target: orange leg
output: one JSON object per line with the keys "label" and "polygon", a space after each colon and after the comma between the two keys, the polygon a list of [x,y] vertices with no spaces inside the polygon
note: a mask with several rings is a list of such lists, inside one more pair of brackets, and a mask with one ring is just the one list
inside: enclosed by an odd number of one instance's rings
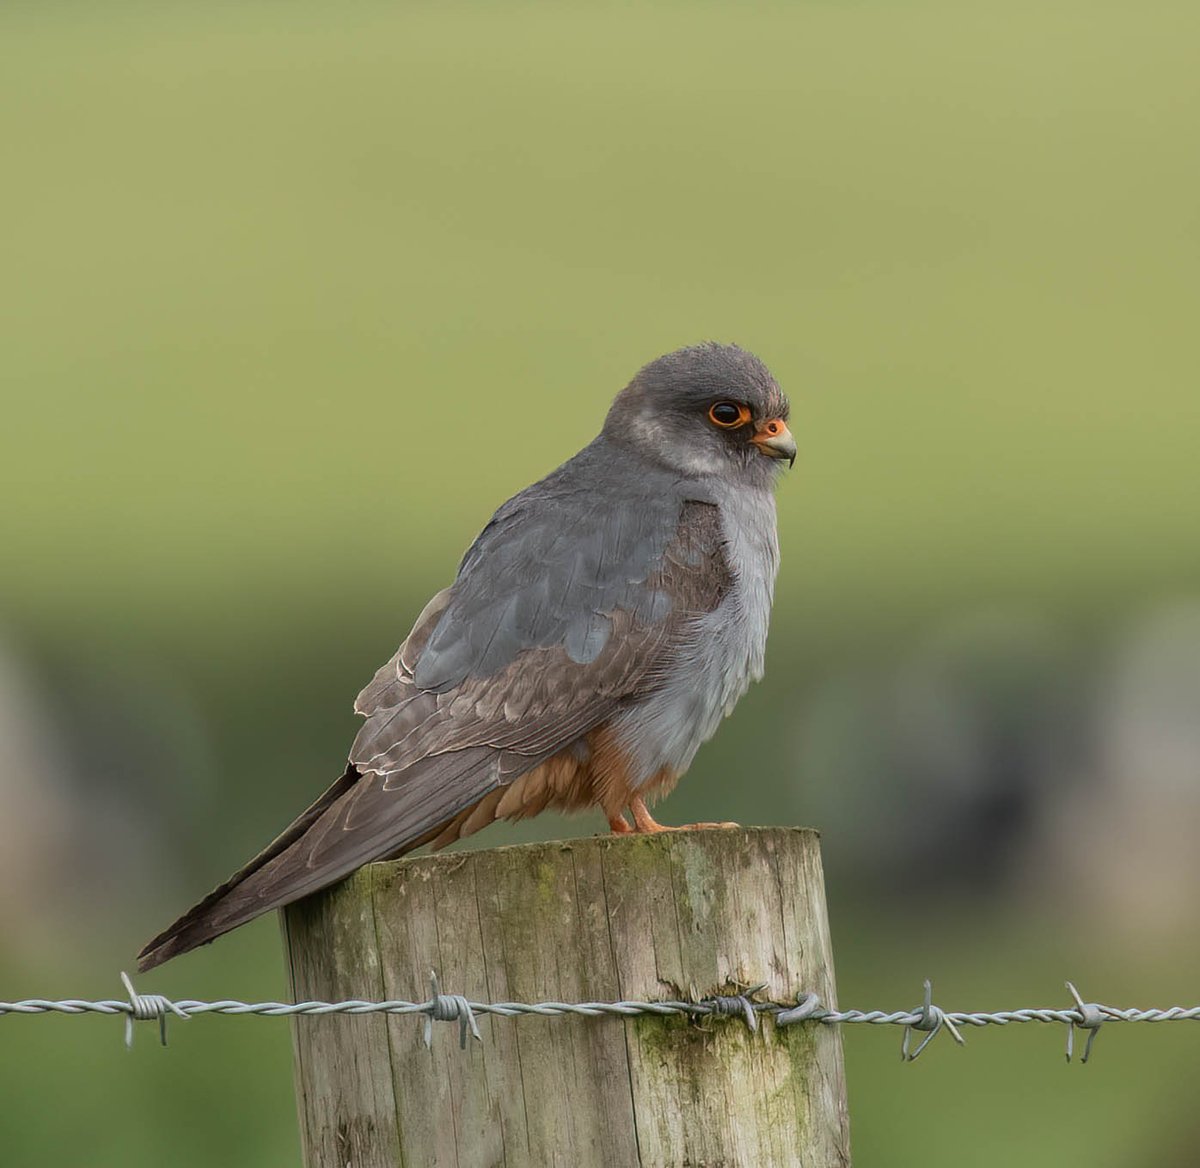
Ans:
{"label": "orange leg", "polygon": [[623,814],[616,814],[618,815],[608,817],[609,827],[613,834],[628,834],[633,833],[634,829],[628,823]]}
{"label": "orange leg", "polygon": [[635,795],[630,801],[629,806],[633,816],[637,833],[658,833],[672,829],[658,823],[651,815],[643,799]]}
{"label": "orange leg", "polygon": [[727,822],[704,822],[672,827],[660,824],[652,817],[643,799],[637,795],[630,799],[629,807],[634,819],[636,831],[640,833],[658,833],[666,831],[732,828],[738,827],[737,823]]}

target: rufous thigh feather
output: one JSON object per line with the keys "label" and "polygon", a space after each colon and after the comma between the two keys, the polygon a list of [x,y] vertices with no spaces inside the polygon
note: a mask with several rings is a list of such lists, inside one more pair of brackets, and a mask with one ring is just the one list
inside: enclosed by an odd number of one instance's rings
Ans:
{"label": "rufous thigh feather", "polygon": [[647,803],[653,804],[669,795],[682,777],[682,772],[678,772],[664,768],[651,777],[636,793]]}
{"label": "rufous thigh feather", "polygon": [[473,805],[460,812],[437,833],[431,844],[433,850],[438,850],[472,834],[499,819],[515,821],[531,817],[550,807],[565,811],[579,810],[594,805],[586,768],[572,752],[564,751],[504,787],[494,790]]}
{"label": "rufous thigh feather", "polygon": [[628,757],[605,728],[601,727],[587,736],[588,756],[583,762],[573,750],[564,751],[505,786],[491,792],[470,807],[464,809],[432,835],[431,849],[438,850],[472,834],[500,819],[516,821],[534,816],[549,808],[565,812],[599,808],[612,823],[637,795],[652,802],[667,795],[681,776],[665,768],[635,790],[630,786]]}
{"label": "rufous thigh feather", "polygon": [[610,821],[621,814],[635,796],[655,800],[667,794],[678,781],[680,774],[666,769],[660,770],[635,789],[630,780],[630,761],[626,752],[605,726],[589,734],[587,741],[591,751],[589,765],[594,793],[593,803],[601,808]]}

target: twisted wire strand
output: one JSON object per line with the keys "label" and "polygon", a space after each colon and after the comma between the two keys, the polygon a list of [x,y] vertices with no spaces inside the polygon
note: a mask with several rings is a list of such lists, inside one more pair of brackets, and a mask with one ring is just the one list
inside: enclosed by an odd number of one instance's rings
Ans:
{"label": "twisted wire strand", "polygon": [[[430,1014],[435,1003],[398,1000],[368,1001],[364,1000],[283,1002],[263,1001],[164,999],[170,1011],[181,1018],[209,1014],[270,1017],[390,1014],[395,1015]],[[488,1003],[465,1000],[475,1015],[518,1016],[559,1016],[714,1015],[728,1013],[709,1002],[660,1001]],[[1047,1007],[988,1012],[945,1011],[942,1018],[957,1025],[978,1027],[1034,1022],[1084,1025],[1085,1020],[1077,1009]],[[82,1014],[91,1013],[140,1017],[126,1000],[26,999],[12,1002],[0,1001],[0,1015]],[[823,1010],[800,1020],[828,1024],[861,1024],[915,1026],[924,1018],[920,1011]],[[1138,1009],[1100,1005],[1103,1021],[1139,1022],[1200,1021],[1200,1006]],[[785,1015],[795,1008],[785,1003],[749,1002],[754,1014]]]}
{"label": "twisted wire strand", "polygon": [[[1001,1011],[945,1011],[933,1004],[931,984],[926,982],[923,1004],[906,1011],[827,1010],[814,993],[800,995],[796,1004],[752,1000],[765,986],[756,986],[739,995],[713,997],[699,1000],[546,1002],[475,1002],[462,995],[441,993],[436,976],[431,974],[431,996],[427,1001],[385,1000],[302,1001],[298,1002],[177,999],[137,993],[127,977],[121,974],[128,999],[28,999],[0,1003],[0,1015],[93,1014],[125,1017],[127,1045],[131,1043],[134,1021],[158,1021],[164,1044],[168,1015],[186,1019],[201,1015],[288,1017],[386,1015],[423,1017],[425,1044],[432,1043],[433,1022],[458,1022],[461,1047],[466,1048],[468,1036],[481,1041],[477,1018],[481,1016],[597,1017],[672,1016],[737,1018],[756,1031],[759,1016],[770,1015],[779,1027],[805,1022],[827,1025],[903,1026],[902,1058],[912,1062],[944,1028],[960,1044],[964,1041],[958,1028],[1034,1023],[1067,1025],[1068,1029],[1067,1058],[1072,1058],[1075,1028],[1089,1032],[1083,1060],[1087,1060],[1100,1026],[1110,1022],[1147,1022],[1200,1021],[1200,1007],[1126,1008],[1085,1002],[1071,983],[1066,983],[1076,1003],[1070,1007],[1021,1008]],[[921,1041],[909,1052],[912,1032],[924,1032]]]}

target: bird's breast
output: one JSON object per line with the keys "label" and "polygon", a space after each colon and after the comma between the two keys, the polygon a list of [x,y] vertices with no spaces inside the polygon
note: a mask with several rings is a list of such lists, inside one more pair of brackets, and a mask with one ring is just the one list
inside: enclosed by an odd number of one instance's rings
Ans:
{"label": "bird's breast", "polygon": [[665,769],[678,773],[687,769],[700,745],[709,738],[753,682],[762,677],[768,628],[779,557],[773,496],[768,493],[730,492],[730,497],[719,499],[726,555],[734,583],[715,610],[698,618],[660,689],[623,715],[616,728],[635,764],[634,786]]}

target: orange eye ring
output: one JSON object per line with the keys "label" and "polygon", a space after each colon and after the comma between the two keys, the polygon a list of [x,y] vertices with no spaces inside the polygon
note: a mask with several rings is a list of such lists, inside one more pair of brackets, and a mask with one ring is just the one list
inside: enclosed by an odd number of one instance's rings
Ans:
{"label": "orange eye ring", "polygon": [[748,423],[751,419],[751,412],[746,405],[729,401],[720,401],[713,404],[708,411],[708,418],[715,425],[723,429],[735,429]]}

